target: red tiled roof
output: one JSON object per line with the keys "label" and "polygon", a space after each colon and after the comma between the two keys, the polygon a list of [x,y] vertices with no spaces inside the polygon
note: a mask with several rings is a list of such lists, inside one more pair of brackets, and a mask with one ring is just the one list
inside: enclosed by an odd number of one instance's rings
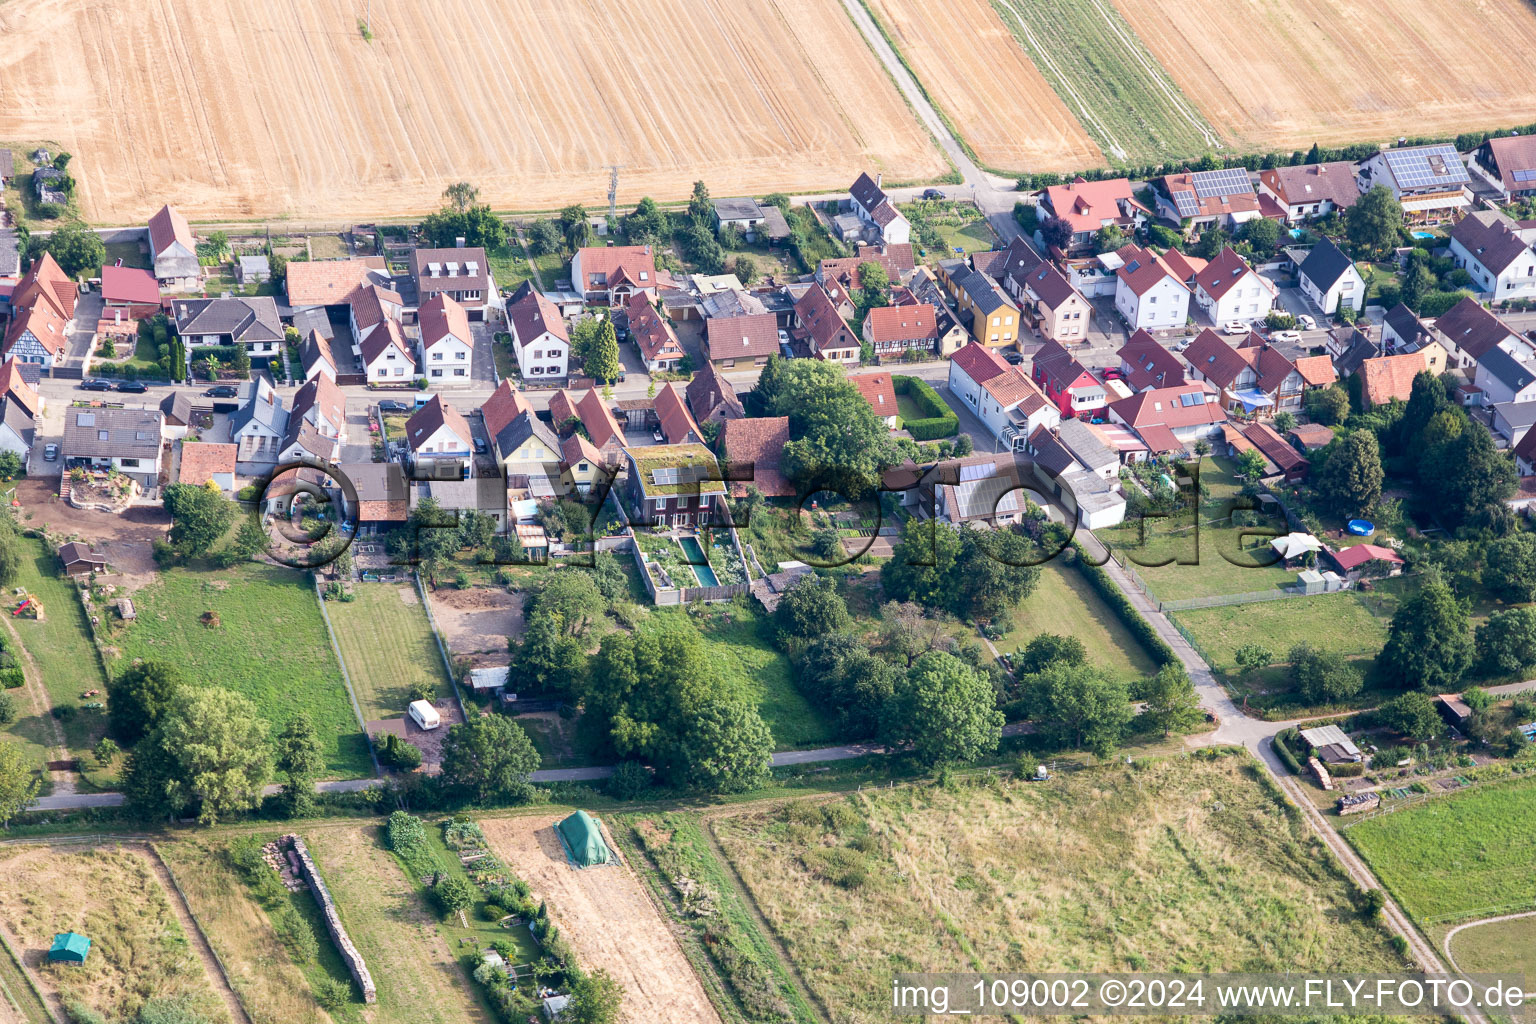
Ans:
{"label": "red tiled roof", "polygon": [[1324,163],[1278,167],[1262,171],[1259,177],[1262,183],[1277,194],[1289,205],[1302,205],[1330,201],[1338,208],[1349,208],[1361,196],[1356,181],[1356,164],[1350,160]]}
{"label": "red tiled roof", "polygon": [[345,396],[331,377],[322,373],[305,382],[294,395],[290,409],[290,416],[302,417],[312,408],[317,408],[321,416],[339,430],[345,427]]}
{"label": "red tiled roof", "polygon": [[1115,354],[1121,359],[1126,381],[1137,392],[1148,388],[1176,386],[1185,382],[1184,364],[1176,355],[1160,344],[1146,330],[1138,330]]}
{"label": "red tiled roof", "polygon": [[1033,358],[1033,367],[1044,374],[1053,391],[1059,393],[1081,383],[1085,375],[1098,384],[1097,380],[1066,348],[1056,341],[1047,339]]}
{"label": "red tiled roof", "polygon": [[360,345],[364,366],[369,367],[391,346],[397,348],[406,358],[414,375],[415,371],[414,364],[409,362],[412,358],[412,354],[401,332],[398,324],[392,319],[385,319],[380,328],[369,334]]}
{"label": "red tiled roof", "polygon": [[721,419],[740,418],[745,415],[744,407],[731,384],[713,363],[707,361],[695,373],[685,389],[685,396],[696,419],[705,420],[716,417]]}
{"label": "red tiled roof", "polygon": [[1127,178],[1118,178],[1091,182],[1080,180],[1064,185],[1051,186],[1045,189],[1045,201],[1055,216],[1066,221],[1074,233],[1098,230],[1104,222],[1122,219],[1120,200],[1135,201]]}
{"label": "red tiled roof", "polygon": [[1010,366],[1008,372],[991,377],[982,383],[981,387],[1005,410],[1018,405],[1027,416],[1050,404],[1036,384],[1019,368]]}
{"label": "red tiled roof", "polygon": [[601,452],[585,437],[579,433],[573,433],[562,442],[561,451],[563,460],[567,466],[574,466],[580,462],[585,461],[595,464],[604,464],[605,460]]}
{"label": "red tiled roof", "polygon": [[428,349],[450,338],[455,338],[473,347],[473,340],[470,332],[468,316],[465,308],[444,292],[439,292],[419,307],[418,318],[423,348]]}
{"label": "red tiled roof", "polygon": [[152,255],[157,256],[164,252],[173,242],[179,242],[190,252],[195,252],[195,244],[189,224],[183,215],[169,205],[165,205],[149,219],[148,226]]}
{"label": "red tiled roof", "polygon": [[590,389],[575,404],[575,413],[586,428],[592,442],[600,448],[615,440],[620,446],[625,442],[623,432],[608,405],[596,389]]}
{"label": "red tiled roof", "polygon": [[1134,245],[1125,245],[1115,252],[1125,264],[1116,271],[1118,277],[1137,295],[1143,295],[1166,277],[1173,277],[1184,288],[1184,283],[1153,251]]}
{"label": "red tiled roof", "polygon": [[1251,272],[1251,268],[1231,246],[1223,247],[1220,254],[1197,273],[1195,279],[1198,286],[1215,301],[1221,299],[1230,289]]}
{"label": "red tiled roof", "polygon": [[1349,571],[1373,560],[1382,560],[1396,564],[1403,564],[1404,560],[1397,552],[1387,547],[1371,544],[1359,544],[1328,552],[1343,570]]}
{"label": "red tiled roof", "polygon": [[1288,474],[1307,467],[1310,463],[1296,449],[1278,435],[1267,424],[1255,422],[1243,428],[1242,435],[1283,472]]}
{"label": "red tiled roof", "polygon": [[1187,284],[1208,266],[1208,260],[1188,255],[1177,249],[1171,249],[1161,255],[1162,260],[1179,279]]}
{"label": "red tiled roof", "polygon": [[0,397],[13,397],[35,417],[40,409],[40,399],[35,389],[22,376],[19,364],[12,358],[0,365]]}
{"label": "red tiled roof", "polygon": [[456,408],[444,402],[441,395],[434,395],[427,404],[415,411],[407,421],[405,426],[407,442],[414,451],[419,441],[425,441],[443,426],[447,426],[451,432],[468,446],[473,436],[467,421]]}
{"label": "red tiled roof", "polygon": [[[584,247],[578,250],[582,274],[590,278],[595,275],[600,276],[606,281],[615,282],[627,274],[634,283],[643,287],[655,287],[657,277],[653,253],[650,247],[645,245]],[[574,282],[578,289],[585,286],[587,281]]]}
{"label": "red tiled roof", "polygon": [[1295,367],[1300,373],[1308,386],[1317,387],[1327,387],[1337,380],[1337,374],[1330,357],[1324,355],[1299,357],[1295,362]]}
{"label": "red tiled roof", "polygon": [[[1142,427],[1159,424],[1174,428],[1219,423],[1227,418],[1219,402],[1206,400],[1210,394],[1201,383],[1190,383],[1173,387],[1151,389],[1112,403],[1109,408],[1123,421],[1136,429],[1146,440]],[[1185,405],[1185,395],[1196,395],[1200,398]]]}
{"label": "red tiled roof", "polygon": [[526,345],[547,332],[569,344],[569,336],[567,326],[557,307],[533,287],[531,281],[525,283],[515,292],[507,306],[507,313],[509,325],[518,345]]}
{"label": "red tiled roof", "polygon": [[109,266],[101,268],[101,291],[104,302],[152,305],[158,305],[160,301],[160,288],[157,280],[152,272],[138,268]]}
{"label": "red tiled roof", "polygon": [[664,360],[681,360],[685,354],[669,321],[657,312],[648,292],[636,291],[630,298],[627,309],[629,331],[647,361]]}
{"label": "red tiled roof", "polygon": [[1406,401],[1411,397],[1413,380],[1417,374],[1425,370],[1425,358],[1421,351],[1397,355],[1376,357],[1365,360],[1360,367],[1362,392],[1370,405],[1384,404],[1395,398]]}
{"label": "red tiled roof", "polygon": [[976,383],[981,384],[993,377],[1006,372],[1010,369],[1009,364],[994,351],[979,343],[971,341],[952,354],[951,361]]}
{"label": "red tiled roof", "polygon": [[877,307],[869,310],[866,317],[865,328],[870,342],[875,343],[906,341],[918,339],[931,341],[937,339],[936,308],[929,304],[912,304],[914,305]]}
{"label": "red tiled roof", "polygon": [[654,407],[664,434],[669,444],[680,444],[703,440],[702,433],[686,405],[682,394],[674,382],[668,382],[659,389],[654,400]]}
{"label": "red tiled roof", "polygon": [[510,380],[504,379],[493,393],[481,407],[482,418],[488,435],[492,438],[497,437],[508,425],[520,415],[533,412],[533,408],[521,392],[513,388]]}
{"label": "red tiled roof", "polygon": [[196,442],[182,444],[178,479],[180,483],[200,486],[210,481],[215,474],[235,474],[238,445]]}
{"label": "red tiled roof", "polygon": [[5,353],[9,354],[13,345],[29,330],[46,350],[56,355],[66,346],[65,329],[74,312],[79,288],[64,273],[51,254],[44,251],[18,283],[12,295],[13,318],[5,337]]}
{"label": "red tiled roof", "polygon": [[347,303],[355,289],[368,281],[371,272],[379,276],[384,275],[387,269],[383,257],[366,257],[353,259],[291,262],[285,272],[285,287],[290,306],[297,308]]}
{"label": "red tiled roof", "polygon": [[891,374],[887,372],[850,375],[848,379],[855,384],[861,394],[874,410],[877,416],[882,418],[899,415]]}
{"label": "red tiled roof", "polygon": [[[782,451],[789,441],[789,417],[745,418],[725,421],[722,425],[720,439],[721,449],[729,466],[727,475],[736,476],[750,466],[752,472],[751,484],[766,496],[793,496],[796,490],[782,475],[779,468]],[[749,481],[733,481],[731,487],[734,494],[744,493]]]}
{"label": "red tiled roof", "polygon": [[778,328],[776,316],[772,312],[733,317],[715,318],[706,321],[705,327],[708,358],[713,361],[743,358],[754,359],[771,355],[778,351]]}

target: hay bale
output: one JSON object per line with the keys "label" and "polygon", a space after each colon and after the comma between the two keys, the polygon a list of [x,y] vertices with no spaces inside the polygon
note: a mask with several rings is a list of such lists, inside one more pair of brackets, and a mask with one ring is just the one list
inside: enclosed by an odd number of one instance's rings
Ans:
{"label": "hay bale", "polygon": [[218,628],[221,624],[219,615],[211,610],[204,612],[200,618],[201,623],[208,628]]}

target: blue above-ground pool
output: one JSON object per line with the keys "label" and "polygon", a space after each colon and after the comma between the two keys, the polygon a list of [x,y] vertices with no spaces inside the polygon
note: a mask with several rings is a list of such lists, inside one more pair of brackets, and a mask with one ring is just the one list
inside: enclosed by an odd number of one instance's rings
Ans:
{"label": "blue above-ground pool", "polygon": [[1423,239],[1430,239],[1436,237],[1434,233],[1426,231],[1412,231],[1412,237]]}
{"label": "blue above-ground pool", "polygon": [[1347,522],[1347,528],[1350,533],[1358,536],[1367,537],[1373,535],[1375,528],[1373,523],[1369,521],[1360,519],[1353,519]]}

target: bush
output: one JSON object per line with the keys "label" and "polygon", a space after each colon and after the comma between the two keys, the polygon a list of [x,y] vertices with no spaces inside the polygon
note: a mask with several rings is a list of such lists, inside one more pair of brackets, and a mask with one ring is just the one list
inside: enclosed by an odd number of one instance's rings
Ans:
{"label": "bush", "polygon": [[314,962],[319,954],[318,942],[315,935],[307,920],[292,906],[281,908],[272,918],[274,931],[278,938],[288,950],[296,963],[303,964]]}
{"label": "bush", "polygon": [[1298,760],[1289,749],[1288,740],[1299,737],[1297,729],[1293,727],[1279,732],[1272,738],[1271,745],[1278,758],[1294,774],[1302,774],[1302,769]]}
{"label": "bush", "polygon": [[419,767],[422,761],[421,750],[402,737],[391,733],[384,736],[377,749],[377,754],[381,764],[394,769],[409,771]]}
{"label": "bush", "polygon": [[485,921],[495,922],[506,916],[507,910],[498,904],[488,902],[481,907],[480,911],[480,915]]}
{"label": "bush", "polygon": [[18,667],[9,667],[0,670],[0,685],[7,689],[19,688],[24,685],[24,677],[22,669]]}
{"label": "bush", "polygon": [[438,879],[432,890],[434,898],[445,913],[450,914],[467,909],[473,905],[475,898],[474,888],[464,879],[456,876],[446,875]]}
{"label": "bush", "polygon": [[319,979],[312,990],[318,1004],[328,1012],[335,1013],[343,1008],[352,999],[352,986],[335,978],[327,976]]}
{"label": "bush", "polygon": [[614,771],[605,784],[605,792],[615,799],[627,801],[637,799],[648,791],[653,783],[649,769],[639,761],[627,760],[616,766]]}

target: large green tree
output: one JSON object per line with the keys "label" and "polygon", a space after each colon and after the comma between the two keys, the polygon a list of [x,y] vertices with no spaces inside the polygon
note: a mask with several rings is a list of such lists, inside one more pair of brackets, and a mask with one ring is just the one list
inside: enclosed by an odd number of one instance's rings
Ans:
{"label": "large green tree", "polygon": [[1388,640],[1376,662],[1380,670],[1394,685],[1404,689],[1416,688],[1429,692],[1456,692],[1473,657],[1474,643],[1466,609],[1439,575],[1433,574],[1426,577],[1415,595],[1400,606],[1391,620]]}
{"label": "large green tree", "polygon": [[441,754],[442,779],[449,786],[482,805],[498,802],[526,801],[532,794],[531,773],[539,767],[540,757],[523,729],[505,715],[472,716],[468,721],[451,727],[443,742]]}
{"label": "large green tree", "polygon": [[583,365],[583,369],[586,375],[605,384],[617,379],[621,370],[618,343],[612,319],[603,318],[597,332],[596,338],[586,355]]}
{"label": "large green tree", "polygon": [[614,1024],[618,1021],[623,997],[623,987],[602,968],[593,972],[580,974],[571,983],[569,991],[569,1001],[559,1015],[561,1024]]}
{"label": "large green tree", "polygon": [[1380,500],[1384,474],[1377,437],[1372,431],[1353,430],[1341,440],[1336,440],[1322,468],[1316,486],[1320,495],[1335,512],[1346,517],[1354,517],[1370,513]]}
{"label": "large green tree", "polygon": [[1525,675],[1529,667],[1536,664],[1536,610],[1527,606],[1496,611],[1476,629],[1475,641],[1483,672],[1491,676]]}
{"label": "large green tree", "polygon": [[882,564],[880,571],[881,584],[886,595],[897,601],[910,602],[925,608],[949,608],[951,595],[949,589],[954,566],[960,555],[962,546],[959,532],[936,519],[921,519],[912,516],[904,524],[900,538],[894,547],[892,557]]}
{"label": "large green tree", "polygon": [[1498,598],[1510,603],[1526,603],[1536,600],[1536,534],[1519,533],[1494,540],[1488,547],[1483,581]]}
{"label": "large green tree", "polygon": [[67,276],[76,277],[83,273],[98,272],[106,260],[106,250],[100,236],[94,231],[79,223],[69,223],[55,229],[45,238],[35,234],[28,240],[26,252],[29,259],[35,260],[45,252],[50,253]]}
{"label": "large green tree", "polygon": [[1012,608],[1029,597],[1037,587],[1041,571],[1038,565],[1026,564],[1030,559],[1031,546],[1023,536],[1010,530],[988,532],[966,529],[961,531],[961,551],[956,563],[954,586],[956,597],[951,607],[959,614],[974,620],[995,621],[1005,618]]}
{"label": "large green tree", "polygon": [[1505,515],[1504,502],[1513,495],[1518,485],[1518,472],[1509,452],[1496,449],[1489,431],[1477,425],[1470,425],[1455,437],[1436,448],[1438,456],[1427,482],[1437,504],[1437,512],[1453,527],[1489,525]]}
{"label": "large green tree", "polygon": [[283,801],[289,817],[304,817],[314,806],[314,780],[325,768],[324,751],[313,723],[308,714],[300,713],[289,720],[278,737],[276,770],[284,775]]}
{"label": "large green tree", "polygon": [[557,611],[536,611],[529,615],[525,632],[520,640],[512,641],[514,675],[531,694],[567,694],[577,687],[584,676],[587,657],[585,640],[566,629],[564,616]]}
{"label": "large green tree", "polygon": [[[866,739],[878,734],[883,709],[893,694],[902,671],[871,653],[862,637],[848,632],[834,632],[814,638],[797,664],[796,681],[809,701],[836,719],[838,735],[848,739]],[[913,646],[912,662],[929,648],[918,650]]]}
{"label": "large green tree", "polygon": [[209,825],[256,806],[273,769],[266,721],[257,714],[254,704],[242,696],[221,688],[184,690],[156,728],[136,745],[125,769],[124,788],[131,804],[148,815],[177,814],[196,806],[200,823]]}
{"label": "large green tree", "polygon": [[36,765],[29,763],[23,754],[20,744],[12,739],[7,738],[0,741],[0,828],[6,828],[14,817],[32,803],[40,791],[41,781]]}
{"label": "large green tree", "polygon": [[1057,665],[1028,681],[1029,702],[1042,734],[1060,745],[1086,749],[1101,758],[1110,756],[1120,744],[1134,714],[1126,685],[1094,667]]}
{"label": "large green tree", "polygon": [[1345,214],[1345,230],[1349,241],[1368,255],[1382,255],[1397,244],[1400,236],[1403,214],[1401,205],[1389,189],[1382,185],[1375,185],[1357,200]]}
{"label": "large green tree", "polygon": [[995,707],[995,695],[987,677],[951,654],[933,651],[919,657],[903,679],[899,680],[882,716],[883,733],[890,742],[909,746],[916,757],[925,764],[966,763],[997,749],[1005,716]]}
{"label": "large green tree", "polygon": [[743,792],[762,785],[769,777],[773,743],[771,733],[754,706],[742,699],[712,702],[704,706],[692,722],[684,739],[688,783],[694,786],[715,793]]}
{"label": "large green tree", "polygon": [[1376,717],[1384,725],[1416,740],[1428,740],[1445,733],[1445,726],[1438,713],[1433,699],[1426,692],[1410,691],[1393,698],[1377,710]]}
{"label": "large green tree", "polygon": [[1318,704],[1340,702],[1358,693],[1363,685],[1362,675],[1340,654],[1332,651],[1320,651],[1306,643],[1294,645],[1289,655],[1291,681],[1305,701]]}
{"label": "large green tree", "polygon": [[167,663],[150,661],[131,665],[108,684],[108,727],[113,736],[124,746],[131,746],[153,730],[177,702],[182,686],[182,679],[178,669]]}
{"label": "large green tree", "polygon": [[1163,666],[1143,687],[1144,713],[1152,724],[1167,737],[1176,732],[1192,728],[1202,720],[1203,715],[1196,692],[1182,665],[1175,661]]}
{"label": "large green tree", "polygon": [[168,485],[161,501],[173,520],[168,539],[177,552],[187,557],[196,557],[206,554],[226,534],[238,515],[238,507],[215,486],[203,486],[177,483]]}
{"label": "large green tree", "polygon": [[639,203],[634,211],[625,218],[625,230],[632,244],[651,244],[662,241],[669,232],[669,222],[667,216],[651,197],[644,197]]}
{"label": "large green tree", "polygon": [[803,358],[778,365],[768,415],[789,417],[791,440],[784,448],[781,464],[787,475],[799,485],[834,491],[854,500],[878,488],[881,468],[894,462],[894,450],[887,428],[838,363]]}
{"label": "large green tree", "polygon": [[422,235],[436,248],[451,248],[457,245],[457,239],[463,237],[467,246],[499,249],[506,243],[507,225],[492,212],[488,205],[469,205],[462,208],[448,206],[423,218],[421,225]]}
{"label": "large green tree", "polygon": [[773,621],[782,641],[804,642],[847,629],[851,622],[845,602],[838,592],[836,582],[829,577],[806,574],[797,580],[782,594],[773,614]]}

